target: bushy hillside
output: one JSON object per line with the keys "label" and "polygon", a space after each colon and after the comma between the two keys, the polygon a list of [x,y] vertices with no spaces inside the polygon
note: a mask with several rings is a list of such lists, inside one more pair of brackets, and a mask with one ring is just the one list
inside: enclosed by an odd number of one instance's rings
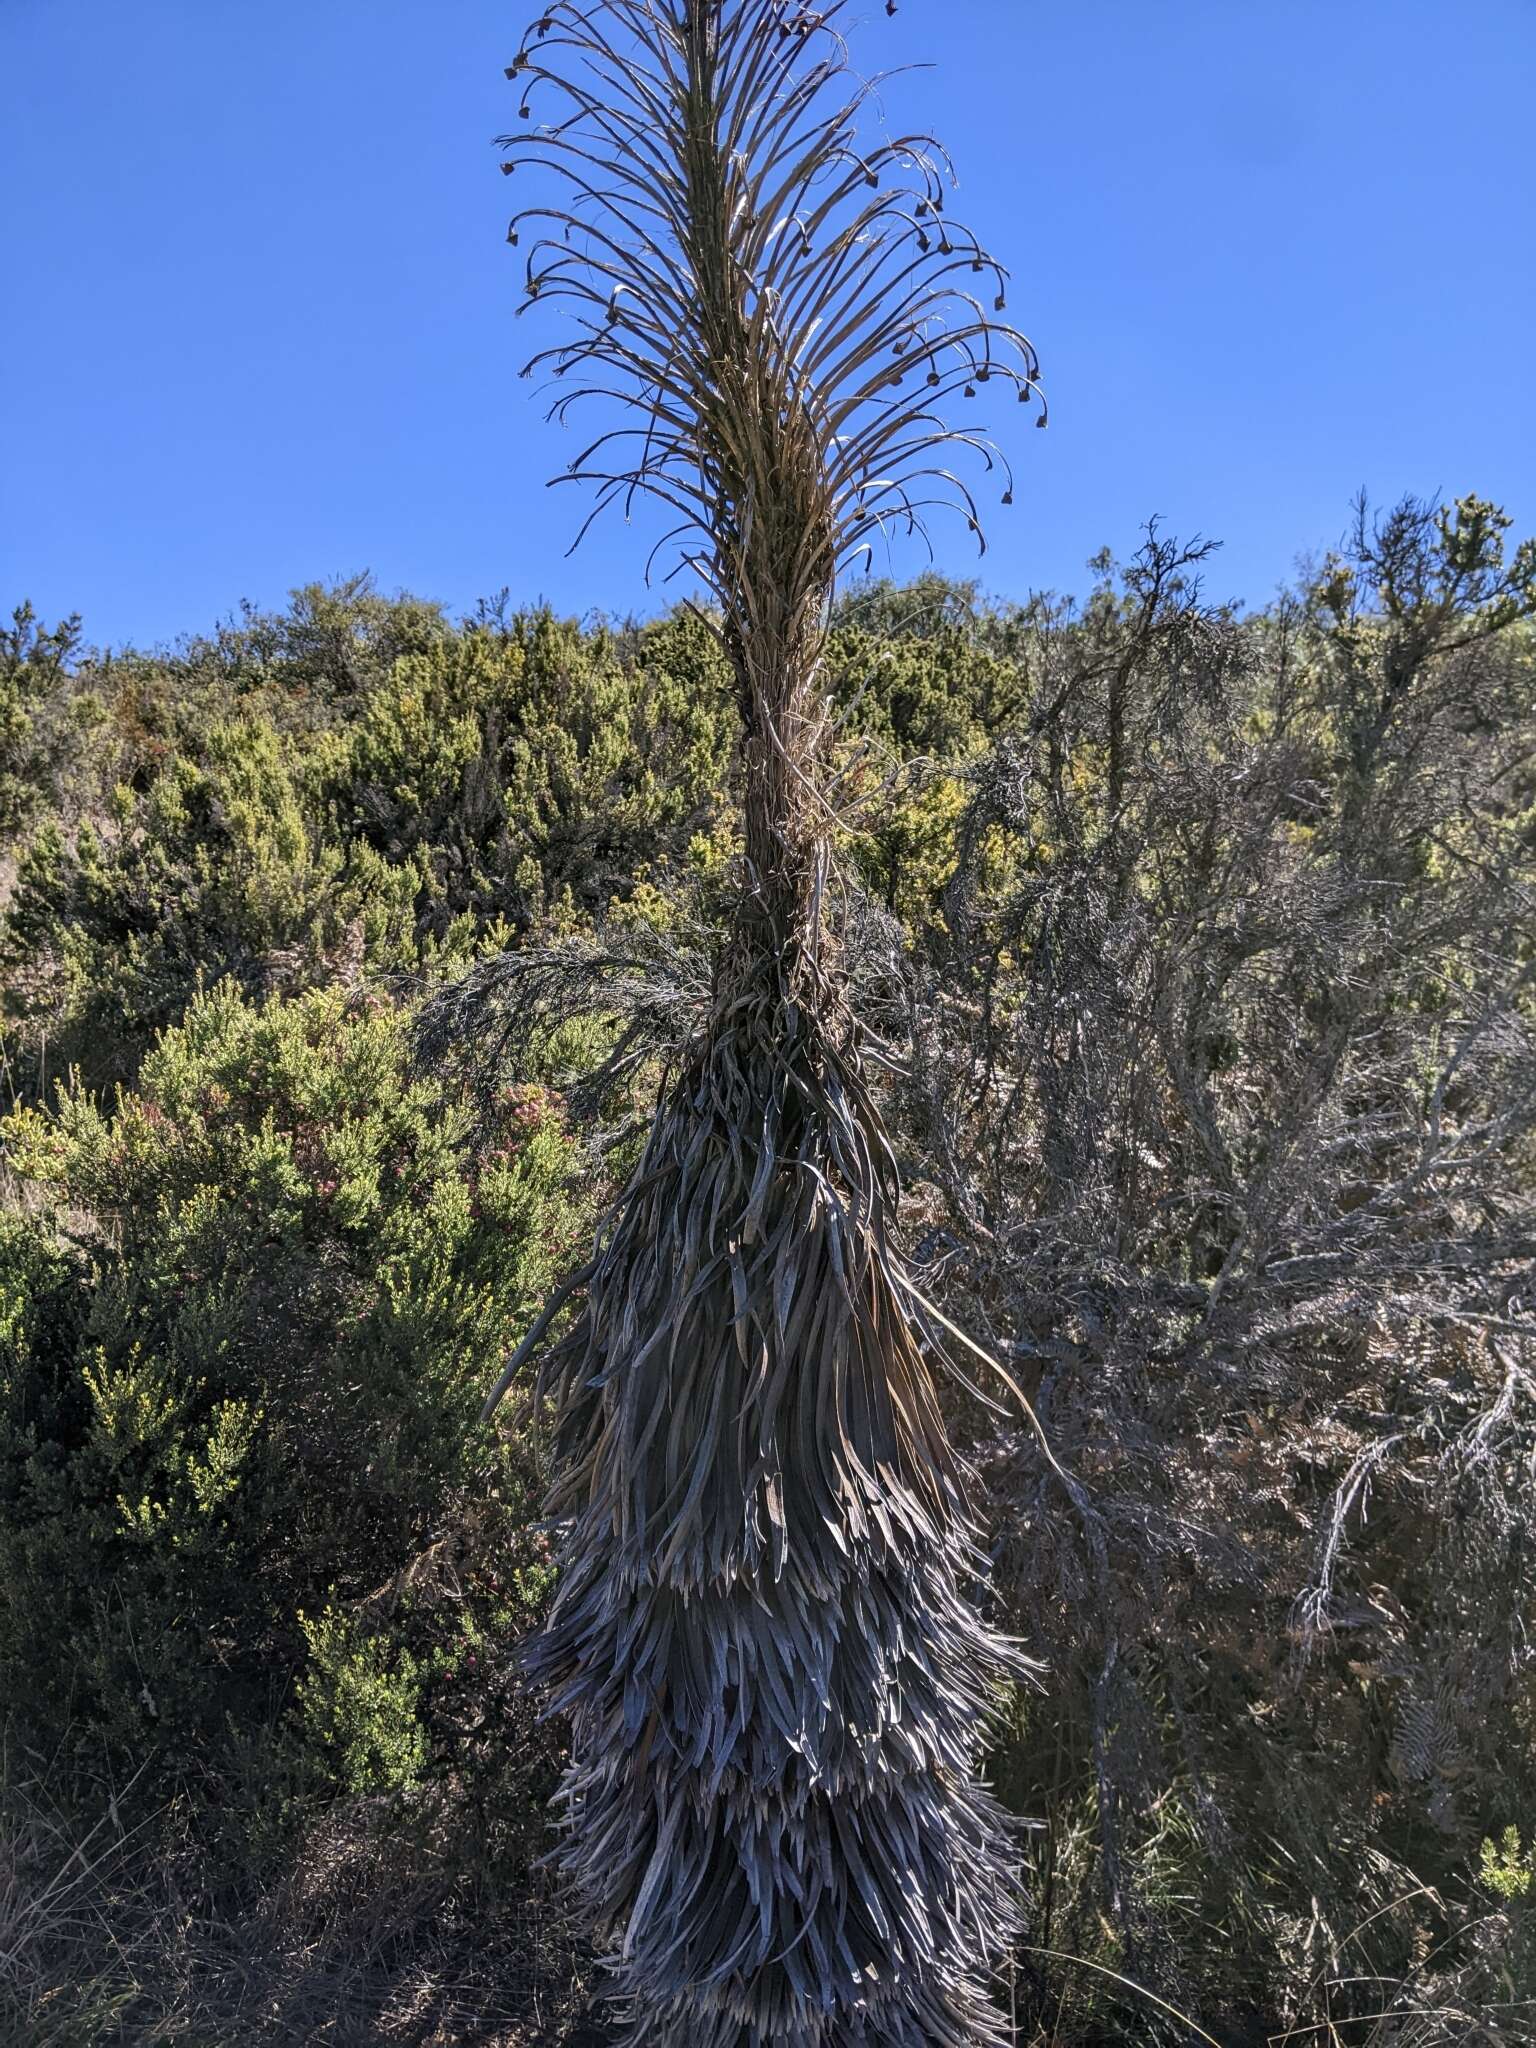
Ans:
{"label": "bushy hillside", "polygon": [[[1033,1924],[1010,1990],[1020,2041],[1190,2040],[1176,2006],[1221,2041],[1521,2042],[1536,2012],[1536,1579],[1536,635],[1536,552],[1477,500],[1361,519],[1351,547],[1262,614],[1206,601],[1207,553],[1152,536],[1081,603],[994,604],[938,579],[853,593],[834,634],[842,883],[837,926],[904,1160],[908,1233],[929,1297],[1005,1366],[953,1391],[955,1425],[985,1480],[998,1613],[1047,1669],[1005,1712],[993,1775],[1022,1815]],[[567,2040],[586,1970],[538,1868],[562,1735],[533,1721],[514,1654],[550,1591],[535,1417],[481,1425],[481,1399],[631,1158],[662,1068],[709,991],[716,896],[737,849],[734,715],[707,622],[686,609],[645,628],[584,628],[496,603],[465,622],[354,581],[161,652],[100,654],[22,608],[0,642],[0,974],[6,1107],[0,1211],[0,2037],[30,2043]]]}

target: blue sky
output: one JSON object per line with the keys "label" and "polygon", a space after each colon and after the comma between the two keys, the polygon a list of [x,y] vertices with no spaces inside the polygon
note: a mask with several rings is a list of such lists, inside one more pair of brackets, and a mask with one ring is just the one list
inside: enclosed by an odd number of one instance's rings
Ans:
{"label": "blue sky", "polygon": [[[0,323],[0,605],[29,595],[46,617],[78,608],[94,641],[148,643],[211,624],[245,596],[270,604],[297,582],[360,570],[462,608],[500,587],[576,612],[646,610],[642,544],[620,525],[601,530],[569,561],[578,500],[543,488],[569,450],[515,376],[525,341],[493,135],[517,123],[503,72],[524,23],[522,0],[137,0],[0,0],[0,189],[5,195],[6,312]],[[891,90],[890,119],[914,115],[948,139],[962,178],[956,206],[1016,273],[1011,308],[1041,351],[1053,414],[1050,432],[1016,435],[1021,481],[1015,510],[996,514],[982,580],[999,594],[1082,587],[1084,559],[1103,544],[1128,552],[1148,515],[1225,541],[1208,581],[1214,593],[1261,603],[1304,551],[1338,539],[1353,492],[1485,493],[1536,527],[1535,0],[1220,0],[903,0],[893,21],[871,0],[856,50],[866,68],[934,59]],[[972,573],[964,534],[941,535],[941,567]]]}

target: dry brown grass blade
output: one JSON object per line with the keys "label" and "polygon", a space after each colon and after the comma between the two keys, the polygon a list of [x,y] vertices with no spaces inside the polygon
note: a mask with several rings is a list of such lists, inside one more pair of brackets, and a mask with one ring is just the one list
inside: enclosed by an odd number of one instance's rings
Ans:
{"label": "dry brown grass blade", "polygon": [[1193,2039],[1208,2044],[1208,2048],[1224,2048],[1222,2044],[1207,2032],[1191,2017],[1148,1988],[1122,1973],[1088,1958],[1026,1943],[1021,1952],[1076,1966],[1112,1981],[1168,2015],[1187,2028]]}

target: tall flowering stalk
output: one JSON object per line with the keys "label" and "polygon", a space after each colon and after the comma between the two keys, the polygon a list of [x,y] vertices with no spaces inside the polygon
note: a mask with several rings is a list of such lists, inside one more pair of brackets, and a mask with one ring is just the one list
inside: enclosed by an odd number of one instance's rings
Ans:
{"label": "tall flowering stalk", "polygon": [[[974,1777],[988,1707],[1019,1661],[977,1617],[975,1537],[933,1386],[941,1319],[913,1289],[895,1238],[899,1185],[826,932],[830,821],[822,666],[834,584],[896,529],[921,532],[936,505],[981,528],[967,467],[1012,495],[1009,467],[983,434],[949,424],[951,402],[989,392],[1028,405],[1038,394],[1035,352],[1004,320],[1006,275],[946,212],[947,158],[929,136],[861,141],[856,121],[879,83],[855,78],[838,31],[842,0],[553,0],[510,67],[528,127],[505,140],[507,172],[534,173],[541,197],[512,220],[532,299],[563,304],[571,330],[527,366],[556,382],[555,410],[605,413],[567,475],[596,489],[594,512],[648,498],[674,515],[657,552],[708,590],[742,711],[745,841],[738,906],[718,958],[709,1017],[667,1076],[643,1157],[576,1281],[548,1307],[501,1384],[543,1348],[538,1385],[556,1413],[550,1512],[563,1525],[561,1590],[530,1665],[573,1731],[563,1802],[565,1868],[603,1939],[635,2048],[969,2048],[1003,2039],[984,1985],[1016,1922],[1007,1825]],[[575,1299],[564,1336],[547,1343],[558,1310]]]}

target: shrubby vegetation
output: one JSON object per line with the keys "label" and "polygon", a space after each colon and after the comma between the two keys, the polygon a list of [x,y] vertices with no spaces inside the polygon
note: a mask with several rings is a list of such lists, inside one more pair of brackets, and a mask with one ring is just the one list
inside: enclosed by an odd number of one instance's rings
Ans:
{"label": "shrubby vegetation", "polygon": [[[1205,556],[1156,535],[1080,603],[993,604],[940,579],[853,593],[835,631],[847,967],[890,1064],[885,1112],[904,1152],[909,1231],[931,1297],[994,1352],[1017,1387],[953,1394],[991,1509],[999,1612],[1048,1667],[1039,1693],[1013,1702],[994,1776],[1025,1815],[1035,1927],[1012,1988],[1022,2039],[1189,2038],[1119,1972],[1233,2040],[1328,2021],[1354,2043],[1397,2007],[1399,2043],[1522,2040],[1536,1992],[1536,1675],[1530,1655],[1536,1160],[1536,550],[1511,548],[1494,508],[1470,500],[1369,518],[1298,590],[1253,616],[1207,602]],[[712,890],[735,851],[734,715],[707,627],[686,610],[645,628],[582,628],[494,603],[464,623],[355,581],[154,654],[100,654],[22,609],[0,644],[4,1202],[0,1217],[0,1998],[13,2039],[66,2042],[303,2040],[319,1998],[340,2040],[446,2038],[559,2039],[571,1971],[536,1862],[561,1738],[534,1726],[513,1657],[550,1588],[531,1427],[482,1427],[479,1403],[545,1290],[571,1267],[709,976]]]}
{"label": "shrubby vegetation", "polygon": [[[520,1319],[557,1271],[572,1219],[569,1142],[543,1089],[508,1091],[490,1143],[468,1155],[462,1107],[407,1071],[404,1021],[395,1007],[325,989],[258,1008],[226,983],[164,1035],[109,1114],[77,1082],[58,1089],[51,1109],[18,1108],[5,1127],[9,1161],[33,1198],[28,1218],[7,1217],[3,1265],[13,1369],[6,1383],[3,1668],[40,1735],[137,1760],[153,1748],[220,1769],[268,1729],[274,1673],[348,1651],[335,1623],[309,1618],[369,1594],[439,1537],[446,1518],[522,1496],[509,1449],[475,1427],[484,1380]],[[369,1752],[368,1731],[327,1729],[325,1744],[354,1759]],[[315,1678],[305,1707],[347,1693]],[[374,1766],[349,1774],[360,1790]]]}

